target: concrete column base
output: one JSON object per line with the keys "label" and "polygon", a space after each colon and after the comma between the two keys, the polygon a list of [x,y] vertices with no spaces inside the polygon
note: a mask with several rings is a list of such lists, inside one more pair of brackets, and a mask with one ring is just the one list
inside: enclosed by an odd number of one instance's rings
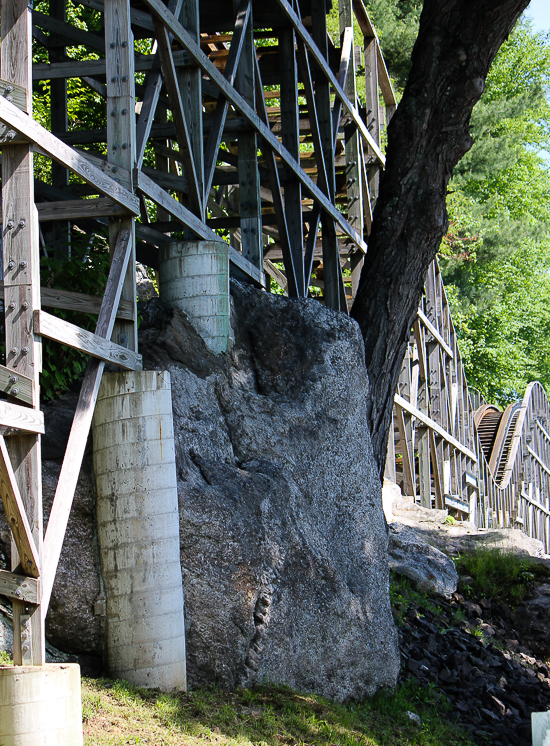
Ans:
{"label": "concrete column base", "polygon": [[0,666],[0,745],[5,746],[83,746],[82,724],[80,668],[77,664],[46,664],[42,666]]}

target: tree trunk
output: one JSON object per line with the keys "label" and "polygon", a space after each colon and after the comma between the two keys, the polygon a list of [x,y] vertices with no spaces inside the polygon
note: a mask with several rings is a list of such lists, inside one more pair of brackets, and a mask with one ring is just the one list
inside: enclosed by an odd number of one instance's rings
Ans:
{"label": "tree trunk", "polygon": [[395,391],[412,325],[422,295],[427,269],[435,257],[448,225],[445,203],[448,183],[455,165],[473,144],[468,130],[472,108],[481,96],[489,68],[499,48],[514,26],[530,0],[425,0],[417,39],[412,56],[412,69],[400,104],[388,128],[387,163],[381,181],[368,250],[351,314],[360,325],[365,341],[366,363],[371,385],[368,416],[375,454],[381,475],[384,471],[388,434]]}

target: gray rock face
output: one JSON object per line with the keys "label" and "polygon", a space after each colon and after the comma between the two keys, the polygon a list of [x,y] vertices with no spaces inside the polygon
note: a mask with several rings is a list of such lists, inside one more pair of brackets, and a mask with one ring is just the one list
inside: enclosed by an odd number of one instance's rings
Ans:
{"label": "gray rock face", "polygon": [[[171,372],[180,513],[181,558],[186,609],[188,679],[191,686],[216,682],[230,687],[269,680],[337,699],[363,698],[382,686],[394,686],[399,668],[398,642],[388,598],[387,538],[382,510],[380,482],[374,467],[365,416],[368,388],[361,337],[355,322],[312,301],[291,301],[236,284],[233,289],[236,343],[229,356],[212,355],[182,313],[146,313],[139,344],[147,368],[165,369]],[[102,653],[104,643],[102,618],[93,616],[93,604],[102,593],[94,534],[93,498],[90,476],[82,472],[48,617],[48,635],[57,647],[72,652]],[[45,468],[53,481],[59,465],[46,462]],[[51,497],[53,487],[45,477],[45,504]]]}
{"label": "gray rock face", "polygon": [[388,560],[390,566],[394,571],[411,579],[420,590],[433,592],[448,598],[457,590],[458,575],[453,561],[445,554],[422,540],[417,531],[399,523],[392,523],[389,527],[389,537]]}
{"label": "gray rock face", "polygon": [[338,699],[360,698],[395,682],[399,664],[396,633],[388,601],[387,539],[382,511],[380,487],[365,426],[365,408],[368,391],[361,336],[355,323],[312,302],[290,301],[235,284],[233,294],[237,320],[235,346],[223,365],[203,347],[180,313],[165,321],[162,331],[152,329],[143,336],[155,339],[154,356],[149,355],[149,366],[169,369],[172,377],[181,526],[181,555],[186,608],[188,675],[191,685],[219,682],[229,686],[271,680]]}

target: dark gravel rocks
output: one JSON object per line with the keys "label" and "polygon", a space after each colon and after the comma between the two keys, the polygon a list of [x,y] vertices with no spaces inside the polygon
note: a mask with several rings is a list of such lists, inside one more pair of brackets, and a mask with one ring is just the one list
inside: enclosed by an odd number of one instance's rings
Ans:
{"label": "dark gravel rocks", "polygon": [[520,635],[514,628],[510,609],[504,604],[493,607],[489,600],[467,601],[456,592],[450,601],[438,600],[435,610],[420,606],[407,609],[400,631],[400,642],[402,658],[401,680],[414,676],[424,687],[436,685],[448,699],[452,708],[450,717],[466,730],[475,742],[495,746],[531,746],[531,713],[550,709],[550,668],[547,662],[536,658],[531,649],[530,640]]}

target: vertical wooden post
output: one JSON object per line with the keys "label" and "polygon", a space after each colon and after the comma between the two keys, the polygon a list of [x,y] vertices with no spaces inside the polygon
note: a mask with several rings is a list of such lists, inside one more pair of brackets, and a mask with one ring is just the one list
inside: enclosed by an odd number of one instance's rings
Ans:
{"label": "vertical wooden post", "polygon": [[[359,134],[356,127],[352,125],[346,125],[344,130],[346,166],[345,174],[346,180],[347,202],[348,221],[358,232],[362,237],[364,228],[363,211],[363,191],[361,187],[361,156],[360,152],[361,144]],[[339,0],[339,18],[340,32],[342,42],[346,27],[353,27],[353,13],[351,0]],[[349,99],[355,104],[357,96],[355,71],[356,67],[355,52],[355,45],[352,49],[351,69],[346,77],[345,91]],[[353,287],[358,284],[363,262],[361,253],[357,256],[352,258],[353,275],[352,282]]]}
{"label": "vertical wooden post", "polygon": [[[280,100],[281,116],[282,140],[283,144],[295,159],[299,162],[300,158],[299,126],[298,77],[296,54],[295,31],[290,25],[281,29],[279,35]],[[288,229],[289,242],[295,271],[298,298],[306,295],[304,284],[303,235],[301,193],[301,185],[297,179],[287,178],[282,181],[282,186],[284,190],[285,212]]]}
{"label": "vertical wooden post", "polygon": [[[261,213],[260,181],[257,157],[258,147],[257,136],[255,132],[239,134],[238,141],[238,159],[241,237],[242,254],[257,267],[263,270],[262,220]],[[255,108],[254,54],[256,54],[253,33],[252,11],[246,30],[235,83],[235,87],[251,107]],[[234,5],[235,13],[240,3],[235,0]]]}
{"label": "vertical wooden post", "polygon": [[[67,131],[68,119],[67,96],[67,81],[64,77],[50,80],[51,92],[50,106],[51,110],[51,131],[55,133],[62,133]],[[64,257],[70,260],[69,229],[69,223],[61,221],[53,221],[47,234],[55,254],[60,258]],[[69,182],[67,169],[52,160],[52,186],[60,188],[66,187]],[[49,16],[62,22],[66,22],[66,0],[50,0],[49,7]],[[65,48],[62,44],[58,46],[50,42],[49,51],[49,62],[63,61],[65,57]],[[53,33],[50,38],[54,37]]]}
{"label": "vertical wooden post", "polygon": [[[201,70],[197,67],[185,67],[178,72],[178,79],[181,97],[190,135],[192,154],[201,196],[204,191],[204,150],[203,135]],[[179,21],[189,32],[195,42],[199,43],[200,33],[199,0],[184,0]],[[201,220],[205,219],[208,195],[204,195],[203,204],[203,213],[198,216]],[[186,230],[186,239],[194,239],[196,235]]]}
{"label": "vertical wooden post", "polygon": [[[126,179],[120,177],[120,183],[127,189],[133,191],[132,176],[136,155],[135,117],[134,56],[134,44],[130,21],[130,7],[129,0],[105,0],[104,13],[106,53],[107,107],[107,141],[109,162],[128,170],[130,177]],[[109,239],[111,254],[114,250],[118,234],[122,229],[131,231],[132,255],[129,262],[121,298],[135,303],[136,297],[135,272],[135,229],[133,216],[109,219]],[[112,337],[113,341],[132,350],[137,350],[137,325],[135,317],[133,321],[116,321]]]}
{"label": "vertical wooden post", "polygon": [[[324,74],[320,71],[316,65],[312,65],[315,82],[315,92],[319,124],[319,129],[322,142],[330,197],[333,202],[335,194],[334,143],[332,125],[332,115],[330,89],[330,85]],[[338,244],[335,228],[334,221],[323,211],[321,220],[324,282],[324,293],[325,305],[334,309],[341,309],[340,288],[340,264]],[[312,37],[326,59],[328,59],[328,47],[326,23],[326,7],[325,0],[312,0]],[[345,304],[345,297],[341,300]]]}
{"label": "vertical wooden post", "polygon": [[[381,131],[378,84],[378,71],[377,42],[374,37],[370,38],[366,37],[364,49],[365,67],[366,99],[367,125],[370,133],[378,146],[380,147],[381,139]],[[367,169],[371,199],[371,206],[374,210],[374,204],[378,195],[379,173],[379,165],[371,166]]]}
{"label": "vertical wooden post", "polygon": [[[6,334],[6,361],[9,368],[33,379],[33,407],[38,408],[38,380],[41,364],[40,343],[35,339],[33,329],[33,312],[40,307],[39,245],[38,240],[38,217],[34,201],[33,156],[29,144],[4,146],[2,154],[2,198],[5,324]],[[25,88],[27,92],[27,113],[32,114],[32,15],[28,0],[0,0],[1,21],[0,74],[5,80]],[[10,456],[41,562],[43,530],[42,521],[40,436],[19,435],[10,438]],[[45,651],[44,628],[39,607],[14,600],[14,662],[19,665],[26,664],[43,665]],[[19,558],[12,541],[12,569],[18,571]]]}

